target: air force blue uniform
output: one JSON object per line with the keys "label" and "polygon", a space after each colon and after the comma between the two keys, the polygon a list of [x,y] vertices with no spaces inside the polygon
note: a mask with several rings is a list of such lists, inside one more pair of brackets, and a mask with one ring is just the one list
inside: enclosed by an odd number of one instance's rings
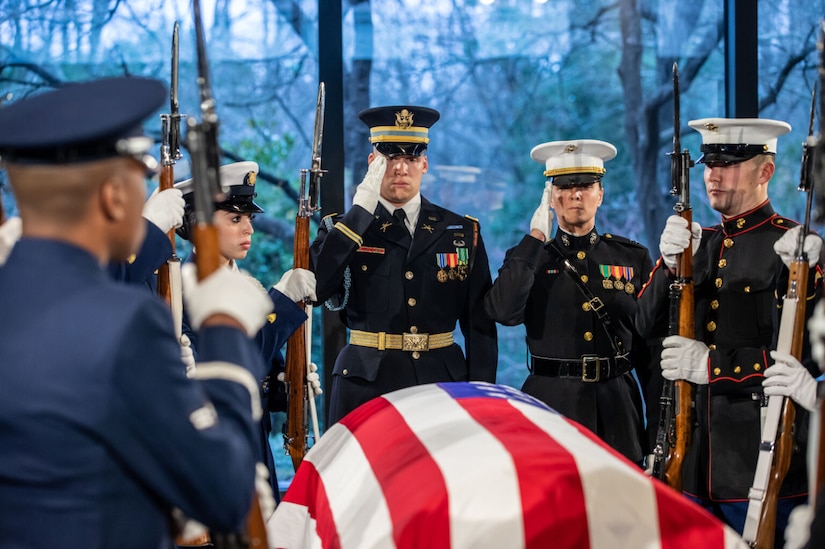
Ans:
{"label": "air force blue uniform", "polygon": [[[0,543],[4,548],[69,547],[169,547],[169,513],[173,506],[215,530],[236,531],[241,527],[253,497],[254,465],[259,458],[258,428],[250,413],[250,391],[242,384],[217,378],[201,381],[187,380],[166,305],[141,290],[113,281],[90,254],[73,246],[53,241],[22,238],[0,271],[0,524]],[[265,373],[258,352],[241,331],[226,327],[212,327],[201,332],[200,347],[201,361],[221,361],[244,367],[257,380]],[[212,406],[217,414],[216,422],[210,422]]]}

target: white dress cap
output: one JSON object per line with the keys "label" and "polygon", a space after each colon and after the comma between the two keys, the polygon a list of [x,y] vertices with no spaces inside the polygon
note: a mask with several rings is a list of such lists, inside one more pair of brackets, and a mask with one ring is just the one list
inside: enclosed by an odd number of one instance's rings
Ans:
{"label": "white dress cap", "polygon": [[[259,168],[257,162],[247,161],[242,161],[221,166],[219,170],[222,190],[225,193],[229,192],[230,187],[244,184],[246,179],[248,185],[254,185],[256,178],[253,176],[247,179],[247,175],[251,173],[257,175]],[[192,179],[191,178],[175,184],[174,187],[180,190],[185,195],[193,191]]]}
{"label": "white dress cap", "polygon": [[618,152],[614,145],[604,141],[587,139],[546,142],[536,146],[531,150],[531,156],[536,162],[544,163],[546,167],[545,176],[550,177],[578,173],[591,173],[600,175],[605,173],[604,162],[614,158]]}
{"label": "white dress cap", "polygon": [[731,162],[747,160],[759,154],[776,153],[778,137],[791,131],[791,125],[785,122],[771,119],[745,118],[705,118],[689,121],[689,126],[701,133],[703,142],[702,149],[704,156],[697,161],[708,163],[718,160],[724,162]]}

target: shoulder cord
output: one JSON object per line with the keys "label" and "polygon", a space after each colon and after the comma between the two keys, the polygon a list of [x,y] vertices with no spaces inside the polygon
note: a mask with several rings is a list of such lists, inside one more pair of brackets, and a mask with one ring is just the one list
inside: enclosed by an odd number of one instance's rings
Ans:
{"label": "shoulder cord", "polygon": [[[344,272],[344,281],[343,279],[344,294],[339,305],[336,306],[330,297],[324,304],[329,311],[336,312],[343,310],[346,306],[348,302],[351,285],[351,274],[350,267],[347,265]],[[332,216],[327,216],[321,220],[328,231],[332,231],[333,227]]]}
{"label": "shoulder cord", "polygon": [[584,284],[575,268],[556,246],[552,241],[547,245],[558,257],[562,262],[565,268],[565,273],[570,277],[587,300],[591,304],[591,309],[601,322],[617,358],[626,354],[622,341],[616,332],[614,327],[607,313],[604,309],[604,304],[601,299],[594,295],[590,289]]}

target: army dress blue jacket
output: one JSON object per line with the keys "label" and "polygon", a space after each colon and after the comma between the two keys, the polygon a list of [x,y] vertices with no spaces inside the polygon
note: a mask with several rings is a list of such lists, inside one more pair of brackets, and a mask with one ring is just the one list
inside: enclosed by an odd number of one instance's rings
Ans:
{"label": "army dress blue jacket", "polygon": [[243,525],[254,493],[255,462],[259,459],[258,429],[251,412],[250,388],[220,374],[228,372],[258,380],[264,371],[258,354],[244,333],[231,327],[210,327],[201,332],[201,358],[210,363],[210,378],[196,381],[186,378],[169,311],[160,300],[133,286],[115,282],[87,251],[56,241],[22,238],[0,271],[0,508],[0,544],[5,548],[59,547],[84,549],[102,547],[166,548],[171,543],[169,512],[175,507],[216,531],[235,531]]}
{"label": "army dress blue jacket", "polygon": [[[646,247],[626,238],[609,234],[600,235],[595,228],[584,236],[573,236],[558,229],[552,242],[571,263],[594,296],[600,299],[627,356],[626,372],[610,379],[583,381],[580,374],[576,377],[538,375],[535,366],[522,387],[523,391],[541,400],[564,415],[582,424],[632,461],[641,461],[644,451],[642,399],[638,385],[629,368],[638,368],[644,375],[648,368],[642,342],[635,328],[636,295],[652,269],[652,262]],[[617,355],[602,322],[592,310],[588,300],[565,271],[562,260],[544,243],[527,234],[517,246],[508,250],[498,276],[485,300],[485,307],[495,320],[505,325],[525,324],[528,349],[532,356],[553,359],[550,364],[557,365],[559,360],[581,363],[582,357],[613,357]],[[595,378],[594,369],[583,372],[590,378]]]}
{"label": "army dress blue jacket", "polygon": [[[768,352],[776,348],[782,297],[787,293],[789,272],[772,247],[787,230],[799,225],[795,221],[779,216],[767,201],[755,209],[703,230],[700,245],[693,257],[693,274],[695,297],[695,338],[709,346],[708,385],[694,386],[694,424],[683,467],[683,489],[691,495],[720,502],[745,501],[753,483],[761,438],[762,385],[765,369],[773,363]],[[638,326],[640,332],[650,337],[667,336],[669,299],[667,293],[672,280],[660,258],[650,279],[640,294]],[[803,408],[796,406],[795,441],[790,467],[781,488],[780,496],[801,495],[807,493],[806,456],[808,416]],[[821,293],[821,268],[813,263],[808,278],[806,319],[812,314],[814,305]],[[801,361],[815,377],[820,374],[810,355],[810,344],[805,336]],[[647,406],[658,409],[658,401],[650,399]]]}
{"label": "army dress blue jacket", "polygon": [[[320,303],[332,297],[337,304],[347,295],[345,307],[339,315],[348,329],[376,333],[401,334],[415,332],[422,334],[452,333],[458,323],[464,338],[465,355],[458,344],[420,352],[373,348],[350,344],[343,348],[335,362],[329,404],[329,424],[334,423],[362,403],[391,391],[425,383],[474,380],[494,382],[497,364],[497,344],[495,322],[484,312],[482,300],[491,284],[488,260],[478,222],[435,205],[422,197],[419,217],[411,242],[406,227],[396,221],[380,203],[373,214],[356,205],[344,215],[328,216],[332,229],[323,222],[310,249],[311,264],[317,280],[316,292]],[[349,289],[345,289],[345,278],[349,278]]]}

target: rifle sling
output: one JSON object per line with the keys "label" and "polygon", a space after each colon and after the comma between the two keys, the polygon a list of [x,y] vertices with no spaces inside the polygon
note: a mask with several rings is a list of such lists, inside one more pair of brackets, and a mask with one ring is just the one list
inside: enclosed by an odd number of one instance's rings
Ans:
{"label": "rifle sling", "polygon": [[554,242],[550,241],[548,246],[557,256],[564,267],[564,271],[575,284],[579,290],[590,304],[590,310],[596,315],[602,326],[610,342],[614,352],[617,357],[624,355],[626,352],[621,339],[612,323],[601,299],[594,295],[592,292],[581,279],[576,269],[557,247]]}

